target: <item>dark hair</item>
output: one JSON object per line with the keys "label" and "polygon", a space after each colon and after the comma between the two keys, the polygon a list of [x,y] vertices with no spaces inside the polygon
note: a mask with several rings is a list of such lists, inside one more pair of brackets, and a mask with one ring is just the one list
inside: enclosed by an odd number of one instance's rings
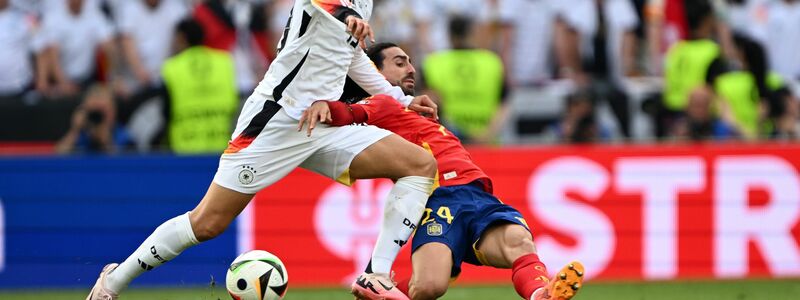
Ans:
{"label": "dark hair", "polygon": [[452,15],[449,24],[449,28],[448,26],[450,36],[454,38],[463,38],[468,37],[471,31],[472,27],[472,21],[468,17],[461,15]]}
{"label": "dark hair", "polygon": [[203,44],[205,37],[205,33],[203,28],[201,24],[197,21],[191,18],[187,18],[178,23],[176,27],[176,33],[179,33],[183,35],[190,46],[195,46]]}
{"label": "dark hair", "polygon": [[786,113],[788,101],[796,101],[792,99],[792,92],[786,87],[781,87],[781,88],[771,93],[768,100],[769,104],[769,116],[773,118],[777,118],[782,116]]}
{"label": "dark hair", "polygon": [[707,0],[684,0],[684,4],[686,19],[690,31],[698,30],[705,20],[713,15],[713,9],[711,3]]}
{"label": "dark hair", "polygon": [[769,97],[770,92],[766,83],[768,72],[768,66],[766,54],[762,46],[757,42],[741,34],[734,34],[733,40],[735,45],[742,53],[747,66],[747,71],[754,76],[760,97],[765,98]]}
{"label": "dark hair", "polygon": [[[346,79],[342,94],[339,100],[349,103],[355,103],[371,95],[364,90],[348,76]],[[399,47],[398,45],[388,42],[381,42],[372,45],[365,50],[366,54],[380,71],[383,67],[383,61],[385,58],[383,51],[388,48]]]}
{"label": "dark hair", "polygon": [[396,47],[400,47],[394,43],[384,42],[374,44],[367,48],[365,52],[370,59],[380,71],[383,67],[383,61],[385,58],[382,52],[386,49]]}

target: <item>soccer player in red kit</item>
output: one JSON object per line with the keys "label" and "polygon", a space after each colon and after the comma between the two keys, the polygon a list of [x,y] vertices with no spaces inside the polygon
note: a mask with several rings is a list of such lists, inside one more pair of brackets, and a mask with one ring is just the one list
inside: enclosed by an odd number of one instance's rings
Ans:
{"label": "soccer player in red kit", "polygon": [[[397,286],[413,299],[435,299],[445,294],[451,278],[459,275],[461,263],[512,269],[512,281],[518,294],[525,299],[571,299],[581,287],[584,269],[580,262],[575,261],[562,268],[553,279],[548,279],[546,268],[537,255],[530,230],[522,216],[516,209],[499,201],[492,193],[492,180],[475,164],[457,137],[436,121],[404,108],[389,96],[377,95],[353,104],[337,101],[316,101],[301,117],[299,130],[307,124],[309,135],[318,121],[334,126],[348,126],[373,125],[390,131],[424,148],[432,153],[438,164],[437,188],[428,200],[423,216],[412,242],[412,256],[413,272],[410,280],[402,280]],[[415,71],[404,51],[394,44],[383,43],[372,46],[367,52],[381,73],[393,84],[402,87],[407,94],[413,93]]]}

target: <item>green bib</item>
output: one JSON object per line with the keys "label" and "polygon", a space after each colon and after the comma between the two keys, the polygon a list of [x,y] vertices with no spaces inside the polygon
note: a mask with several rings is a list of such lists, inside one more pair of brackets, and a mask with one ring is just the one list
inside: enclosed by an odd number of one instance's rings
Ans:
{"label": "green bib", "polygon": [[206,47],[198,46],[187,49],[166,61],[162,69],[162,74],[170,96],[171,113],[168,131],[170,145],[173,151],[180,154],[219,153],[225,149],[230,138],[232,121],[235,111],[238,107],[238,98],[236,89],[234,63],[230,55],[224,52],[215,50]]}
{"label": "green bib", "polygon": [[495,54],[486,50],[470,49],[468,50],[454,50],[432,54],[423,62],[423,69],[426,82],[428,86],[437,92],[441,98],[444,117],[454,125],[462,132],[469,136],[476,136],[487,130],[500,104],[503,85],[503,67],[501,59]]}
{"label": "green bib", "polygon": [[711,64],[720,54],[720,48],[716,43],[710,40],[695,40],[691,41],[681,41],[671,47],[666,56],[664,102],[666,107],[674,111],[684,110],[688,103],[688,96],[693,89],[705,83],[708,69]]}
{"label": "green bib", "polygon": [[[715,91],[728,102],[736,120],[746,132],[756,135],[765,128],[760,128],[759,121],[759,107],[760,96],[755,78],[751,73],[738,71],[724,74],[718,77],[715,81]],[[767,75],[767,88],[771,90],[777,90],[783,86],[783,79],[776,73],[772,72]]]}

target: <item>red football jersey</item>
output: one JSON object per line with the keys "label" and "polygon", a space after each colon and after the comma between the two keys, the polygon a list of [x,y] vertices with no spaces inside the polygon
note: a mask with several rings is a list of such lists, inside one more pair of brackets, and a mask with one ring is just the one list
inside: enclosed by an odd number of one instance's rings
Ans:
{"label": "red football jersey", "polygon": [[438,185],[443,186],[464,185],[477,180],[482,183],[485,191],[492,193],[492,185],[491,180],[472,160],[470,155],[462,145],[459,139],[442,125],[435,121],[420,115],[416,112],[408,110],[390,96],[386,95],[376,95],[351,106],[363,108],[367,115],[366,123],[388,130],[415,144],[419,145],[432,153],[438,164]]}

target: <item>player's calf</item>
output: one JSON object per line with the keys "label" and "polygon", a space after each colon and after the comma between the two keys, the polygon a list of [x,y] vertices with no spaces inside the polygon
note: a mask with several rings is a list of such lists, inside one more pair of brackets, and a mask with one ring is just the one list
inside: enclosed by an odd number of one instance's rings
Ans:
{"label": "player's calf", "polygon": [[193,209],[190,215],[191,228],[196,239],[201,242],[212,239],[222,234],[247,205],[254,195],[237,192],[223,187],[215,183],[211,184],[206,194],[199,204]]}

